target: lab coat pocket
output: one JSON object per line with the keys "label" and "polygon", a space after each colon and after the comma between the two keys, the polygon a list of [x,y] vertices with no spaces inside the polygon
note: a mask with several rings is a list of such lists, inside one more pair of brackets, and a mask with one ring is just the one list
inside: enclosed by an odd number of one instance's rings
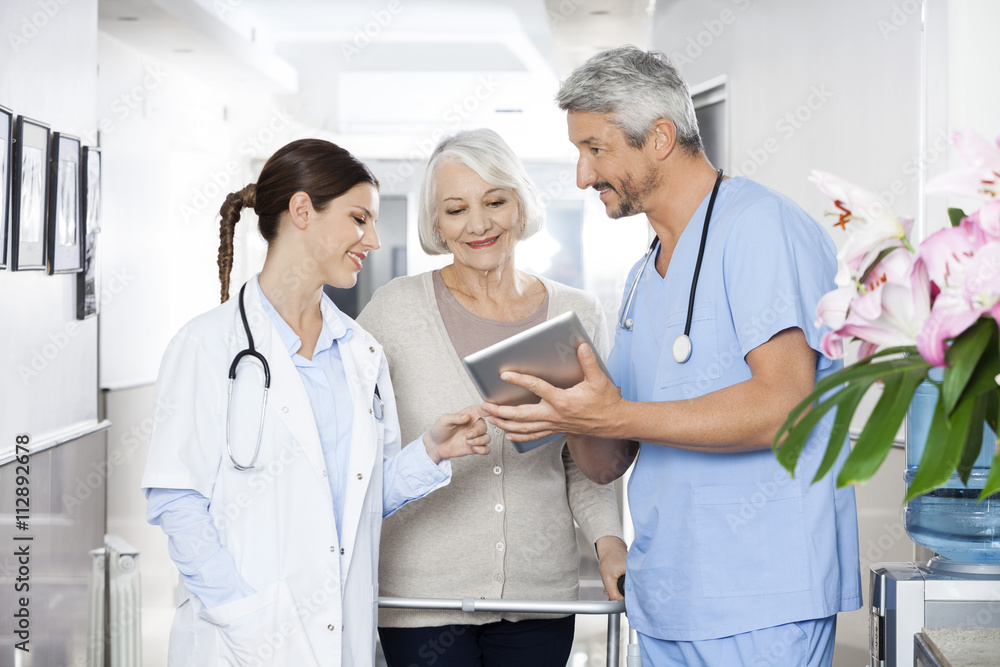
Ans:
{"label": "lab coat pocket", "polygon": [[798,483],[790,481],[782,485],[774,482],[745,485],[702,487],[695,490],[692,502],[697,531],[697,550],[704,596],[709,597],[731,597],[785,593],[807,590],[811,584],[801,489]]}
{"label": "lab coat pocket", "polygon": [[689,336],[692,347],[690,359],[679,364],[673,357],[673,346],[676,339],[684,333],[687,311],[672,314],[665,320],[656,385],[661,389],[683,385],[696,384],[700,389],[698,396],[711,390],[710,381],[718,379],[720,370],[711,365],[718,360],[715,305],[710,304],[697,307],[692,311],[692,322]]}
{"label": "lab coat pocket", "polygon": [[217,659],[220,664],[244,665],[257,664],[293,665],[296,667],[318,665],[306,635],[289,589],[284,580],[279,580],[261,591],[246,598],[210,609],[202,610],[198,615],[216,627],[218,639],[217,646]]}

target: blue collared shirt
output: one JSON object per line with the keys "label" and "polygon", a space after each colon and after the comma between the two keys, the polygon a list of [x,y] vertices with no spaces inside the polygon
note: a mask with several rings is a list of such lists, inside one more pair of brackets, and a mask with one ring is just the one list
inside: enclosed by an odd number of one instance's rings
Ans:
{"label": "blue collared shirt", "polygon": [[310,401],[328,474],[327,478],[334,501],[334,511],[338,537],[342,536],[342,522],[346,483],[346,472],[349,461],[351,441],[353,404],[347,384],[342,357],[342,347],[354,332],[345,322],[329,297],[323,293],[321,305],[322,327],[310,360],[298,354],[302,344],[300,338],[266,298],[258,284],[262,307],[271,319],[298,372]]}

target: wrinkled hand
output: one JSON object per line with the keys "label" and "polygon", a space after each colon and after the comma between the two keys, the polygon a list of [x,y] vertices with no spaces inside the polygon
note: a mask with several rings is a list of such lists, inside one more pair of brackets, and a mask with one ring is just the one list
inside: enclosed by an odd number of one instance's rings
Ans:
{"label": "wrinkled hand", "polygon": [[571,434],[615,437],[613,417],[619,413],[622,402],[619,390],[603,372],[591,348],[586,344],[581,344],[576,351],[584,374],[584,380],[569,389],[559,389],[536,377],[509,371],[500,374],[503,380],[531,391],[542,399],[539,403],[517,406],[502,406],[484,402],[483,407],[490,416],[492,423],[507,432],[507,439],[515,442],[532,440],[554,434]]}
{"label": "wrinkled hand", "polygon": [[619,592],[617,584],[618,580],[626,571],[627,548],[622,540],[614,536],[605,536],[597,540],[596,545],[598,556],[598,569],[604,585],[604,592],[611,601],[624,599],[623,595]]}
{"label": "wrinkled hand", "polygon": [[435,464],[443,460],[473,454],[485,455],[490,453],[491,449],[489,445],[491,438],[487,431],[487,425],[483,417],[487,414],[480,406],[471,406],[455,414],[446,414],[439,417],[429,431],[425,432],[422,439],[428,455]]}

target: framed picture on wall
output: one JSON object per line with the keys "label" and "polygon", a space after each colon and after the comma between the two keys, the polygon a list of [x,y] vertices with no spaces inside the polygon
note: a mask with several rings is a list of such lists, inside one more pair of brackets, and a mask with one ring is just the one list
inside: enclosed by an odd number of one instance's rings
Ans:
{"label": "framed picture on wall", "polygon": [[8,233],[10,222],[11,179],[13,136],[13,113],[7,108],[0,106],[0,268],[6,268],[8,257]]}
{"label": "framed picture on wall", "polygon": [[98,235],[100,230],[101,178],[101,152],[98,148],[84,146],[81,158],[81,215],[83,230],[83,270],[77,275],[77,319],[85,319],[98,313],[98,296],[99,292],[98,277],[99,273],[98,260]]}
{"label": "framed picture on wall", "polygon": [[45,246],[48,194],[48,173],[50,128],[42,123],[19,115],[15,123],[12,178],[10,247],[11,253],[10,269],[15,270],[41,270],[46,268]]}
{"label": "framed picture on wall", "polygon": [[49,274],[78,272],[82,270],[83,244],[80,197],[81,183],[81,141],[75,137],[57,132],[53,136],[53,153],[51,161],[47,245],[47,265]]}

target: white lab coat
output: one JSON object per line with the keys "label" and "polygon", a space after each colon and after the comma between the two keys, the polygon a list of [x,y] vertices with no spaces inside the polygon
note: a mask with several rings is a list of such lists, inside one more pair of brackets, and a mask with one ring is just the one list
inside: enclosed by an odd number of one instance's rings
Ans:
{"label": "white lab coat", "polygon": [[[190,322],[174,337],[165,354],[157,384],[157,404],[170,406],[169,415],[154,425],[143,487],[194,489],[210,499],[210,512],[223,544],[231,553],[241,575],[257,592],[249,597],[208,610],[180,583],[176,613],[170,636],[168,665],[284,665],[296,667],[373,664],[377,605],[377,564],[382,512],[382,458],[399,452],[400,440],[395,403],[385,358],[376,340],[355,323],[342,361],[354,404],[352,437],[342,529],[342,542],[338,540],[326,467],[309,399],[288,352],[263,308],[255,278],[245,290],[245,307],[256,347],[270,363],[271,382],[256,470],[236,471],[226,450],[227,377],[232,358],[248,345],[235,298]],[[245,465],[252,455],[260,414],[260,397],[233,401],[233,444],[237,459]],[[384,418],[378,421],[372,409],[376,380],[384,406]],[[244,362],[237,382],[254,376]]]}

